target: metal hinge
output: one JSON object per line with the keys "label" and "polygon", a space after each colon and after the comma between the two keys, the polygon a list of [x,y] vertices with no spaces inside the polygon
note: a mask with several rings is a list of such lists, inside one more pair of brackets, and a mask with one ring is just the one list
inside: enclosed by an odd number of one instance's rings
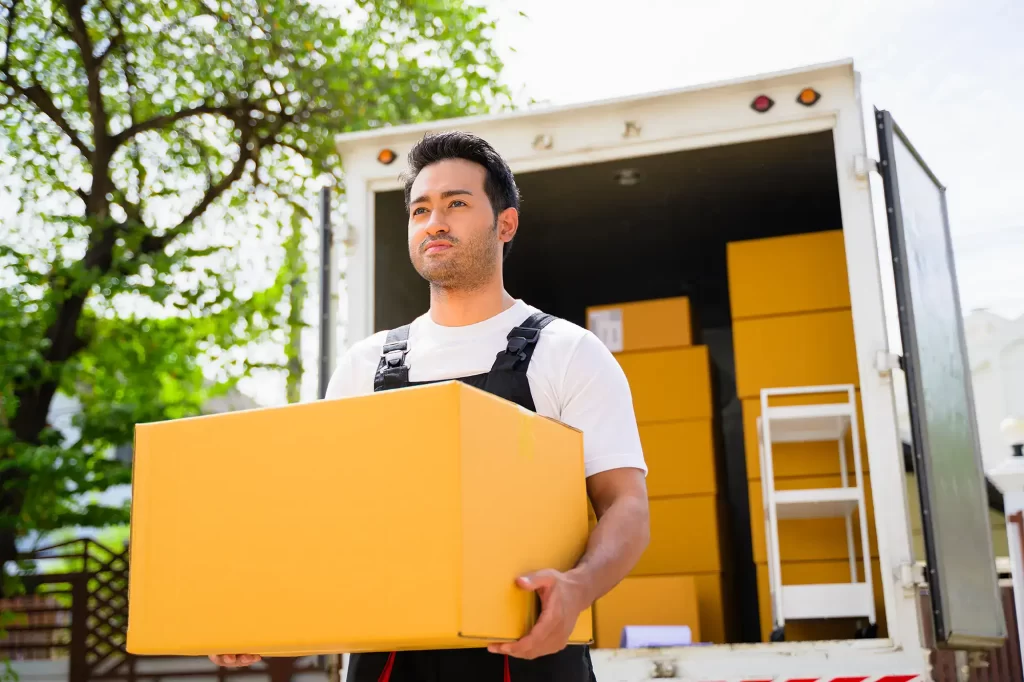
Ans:
{"label": "metal hinge", "polygon": [[871,171],[878,172],[879,165],[877,161],[865,155],[855,155],[854,160],[854,167],[855,175],[860,179],[867,179]]}
{"label": "metal hinge", "polygon": [[902,588],[906,591],[916,593],[919,587],[927,586],[924,563],[915,562],[913,563],[902,563],[897,567],[899,582]]}
{"label": "metal hinge", "polygon": [[677,667],[675,661],[671,660],[664,660],[660,661],[654,661],[653,664],[651,674],[651,679],[669,679],[677,677]]}
{"label": "metal hinge", "polygon": [[897,369],[904,370],[904,364],[903,357],[897,354],[885,351],[877,351],[875,365],[877,371],[882,375],[886,375]]}

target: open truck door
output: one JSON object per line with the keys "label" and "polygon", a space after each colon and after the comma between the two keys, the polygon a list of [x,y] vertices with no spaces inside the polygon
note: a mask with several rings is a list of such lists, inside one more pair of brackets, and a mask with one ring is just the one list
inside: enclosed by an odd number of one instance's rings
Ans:
{"label": "open truck door", "polygon": [[914,462],[922,512],[922,523],[936,644],[945,649],[988,649],[1001,647],[1008,633],[998,589],[978,432],[945,199],[945,190],[887,111],[876,111],[876,129],[892,253],[907,386]]}

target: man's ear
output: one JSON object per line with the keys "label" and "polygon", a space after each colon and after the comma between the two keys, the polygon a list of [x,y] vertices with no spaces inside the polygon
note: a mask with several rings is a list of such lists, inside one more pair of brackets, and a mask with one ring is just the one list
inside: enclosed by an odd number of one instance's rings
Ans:
{"label": "man's ear", "polygon": [[512,241],[516,234],[518,229],[519,219],[518,211],[511,207],[501,212],[497,218],[497,228],[499,240],[505,243]]}

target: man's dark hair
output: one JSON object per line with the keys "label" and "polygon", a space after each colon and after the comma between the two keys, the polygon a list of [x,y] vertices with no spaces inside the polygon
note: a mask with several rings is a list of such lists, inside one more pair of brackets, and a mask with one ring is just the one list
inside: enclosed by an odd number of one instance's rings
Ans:
{"label": "man's dark hair", "polygon": [[[482,165],[486,171],[484,189],[496,217],[510,207],[520,210],[520,194],[512,173],[504,159],[482,138],[466,132],[451,131],[427,135],[412,148],[408,156],[408,169],[405,175],[405,203],[407,212],[410,207],[412,185],[421,170],[430,165],[444,160],[461,159]],[[511,240],[503,245],[503,260],[508,254],[512,244]]]}

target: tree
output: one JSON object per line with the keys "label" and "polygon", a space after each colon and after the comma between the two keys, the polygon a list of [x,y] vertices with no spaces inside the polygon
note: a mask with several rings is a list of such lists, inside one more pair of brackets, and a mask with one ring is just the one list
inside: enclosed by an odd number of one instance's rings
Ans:
{"label": "tree", "polygon": [[[13,558],[16,538],[27,531],[124,522],[126,510],[102,505],[88,496],[128,480],[128,468],[108,456],[111,447],[130,442],[134,423],[196,414],[203,402],[261,366],[296,366],[294,358],[258,364],[246,353],[259,343],[290,346],[283,329],[298,319],[288,306],[302,300],[301,242],[315,188],[324,174],[340,177],[331,139],[339,132],[388,124],[476,113],[508,105],[508,93],[496,80],[502,64],[488,42],[494,26],[487,13],[463,0],[352,0],[341,10],[310,0],[0,0],[0,165],[14,183],[20,219],[5,215],[0,231],[0,564]],[[75,436],[67,439],[46,420],[57,394],[74,396],[80,403]],[[258,281],[276,271],[273,285],[261,288]]]}

